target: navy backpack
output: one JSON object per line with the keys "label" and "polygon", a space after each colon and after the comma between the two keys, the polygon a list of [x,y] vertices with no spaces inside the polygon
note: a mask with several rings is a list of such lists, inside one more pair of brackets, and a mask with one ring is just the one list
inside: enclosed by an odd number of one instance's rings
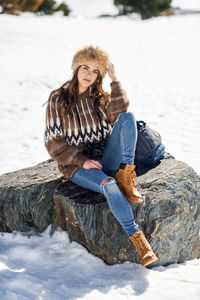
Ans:
{"label": "navy backpack", "polygon": [[143,121],[137,121],[138,138],[137,140],[135,156],[135,165],[138,167],[136,168],[154,167],[164,156],[165,151],[165,147],[162,142],[162,140],[160,134],[156,131],[152,129]]}

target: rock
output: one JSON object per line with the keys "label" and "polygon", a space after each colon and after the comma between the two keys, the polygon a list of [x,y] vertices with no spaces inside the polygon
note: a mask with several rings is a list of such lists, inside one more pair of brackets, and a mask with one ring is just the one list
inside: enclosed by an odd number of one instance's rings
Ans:
{"label": "rock", "polygon": [[17,230],[25,232],[33,230],[37,232],[41,232],[45,230],[48,225],[53,223],[55,217],[55,213],[53,201],[53,197],[54,191],[59,182],[61,182],[61,174],[58,172],[56,163],[50,160],[35,166],[0,176],[0,231],[5,232],[12,232],[13,230]]}
{"label": "rock", "polygon": [[[180,263],[200,256],[200,243],[199,238],[200,216],[199,194],[200,188],[200,177],[186,164],[176,160],[167,154],[158,166],[137,178],[137,187],[145,196],[145,202],[143,205],[137,204],[132,204],[133,211],[137,222],[147,238],[150,242],[153,249],[160,259],[152,265],[166,265],[172,263]],[[78,242],[84,246],[93,254],[101,258],[108,264],[121,263],[125,261],[140,262],[138,255],[119,224],[110,211],[103,195],[88,191],[69,182],[63,182],[58,185],[54,195],[54,201],[56,206],[57,216],[56,223],[69,233],[70,239]],[[139,174],[143,174],[142,169]]]}
{"label": "rock", "polygon": [[[103,195],[84,189],[70,182],[65,182],[57,169],[55,161],[50,160],[33,167],[0,176],[0,231],[14,231],[12,230],[42,232],[49,224],[53,224],[53,229],[59,226],[68,231],[70,239],[78,242],[87,248],[89,252],[99,257],[109,264],[120,263],[125,261],[140,262],[139,256],[119,224],[110,211]],[[174,159],[170,155],[166,156],[156,168],[149,170],[139,170],[140,175],[137,179],[137,188],[146,196],[144,205],[132,204],[133,211],[137,222],[147,238],[150,242],[153,249],[160,259],[152,265],[166,265],[172,263],[178,263],[200,257],[199,229],[200,225],[200,206],[199,202],[200,178],[187,164]]]}

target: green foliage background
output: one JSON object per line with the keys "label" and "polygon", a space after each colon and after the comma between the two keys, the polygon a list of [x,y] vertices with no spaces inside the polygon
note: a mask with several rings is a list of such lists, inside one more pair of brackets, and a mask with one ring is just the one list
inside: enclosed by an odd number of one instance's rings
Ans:
{"label": "green foliage background", "polygon": [[134,12],[138,13],[141,15],[142,19],[146,19],[151,17],[153,16],[157,16],[163,11],[170,8],[171,6],[171,0],[114,0],[114,4],[118,7],[120,15],[121,14],[126,14]]}
{"label": "green foliage background", "polygon": [[57,7],[56,2],[57,1],[51,0],[44,0],[42,4],[39,6],[38,11],[39,12],[43,12],[45,14],[51,15],[55,12],[59,11],[63,11],[63,13],[65,16],[69,15],[70,11],[67,5],[63,2],[59,5]]}

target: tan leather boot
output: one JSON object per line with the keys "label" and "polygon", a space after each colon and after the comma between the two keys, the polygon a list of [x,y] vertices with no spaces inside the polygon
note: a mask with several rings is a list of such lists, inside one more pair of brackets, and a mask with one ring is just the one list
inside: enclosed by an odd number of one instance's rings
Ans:
{"label": "tan leather boot", "polygon": [[140,231],[141,232],[136,232],[136,233],[129,237],[130,241],[131,241],[138,252],[142,262],[142,266],[146,266],[158,260],[158,259],[154,253],[150,245],[146,239],[143,233]]}
{"label": "tan leather boot", "polygon": [[128,201],[138,203],[143,203],[143,199],[141,194],[137,191],[135,184],[136,174],[134,170],[135,170],[135,165],[126,164],[126,165],[125,169],[119,169],[116,174],[115,177],[115,178],[120,189]]}

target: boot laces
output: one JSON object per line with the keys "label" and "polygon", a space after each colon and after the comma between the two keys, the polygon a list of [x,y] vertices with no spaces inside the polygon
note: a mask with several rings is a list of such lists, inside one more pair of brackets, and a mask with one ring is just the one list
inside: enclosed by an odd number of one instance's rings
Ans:
{"label": "boot laces", "polygon": [[129,184],[133,183],[132,184],[135,188],[135,183],[136,175],[135,171],[131,170],[128,172],[127,173],[127,183]]}
{"label": "boot laces", "polygon": [[140,240],[139,238],[139,243],[141,251],[142,250],[151,251],[151,249],[148,242],[146,242],[148,241],[142,238]]}

